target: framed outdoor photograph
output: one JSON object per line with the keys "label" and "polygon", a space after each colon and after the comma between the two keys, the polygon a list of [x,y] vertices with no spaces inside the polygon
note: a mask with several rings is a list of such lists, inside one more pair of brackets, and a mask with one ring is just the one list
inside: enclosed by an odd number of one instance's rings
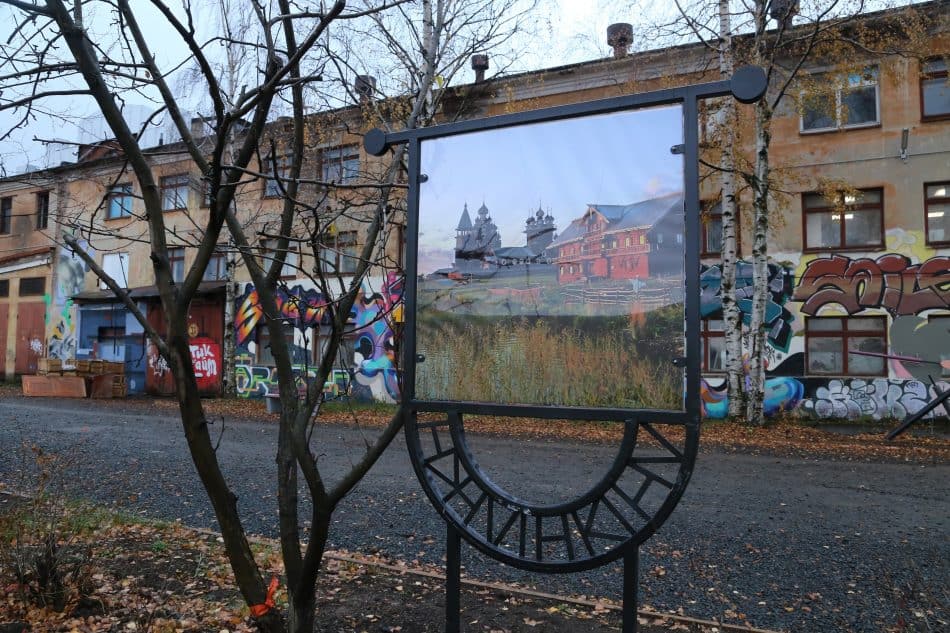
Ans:
{"label": "framed outdoor photograph", "polygon": [[423,140],[420,145],[420,171],[428,178],[420,185],[416,276],[415,396],[417,400],[597,408],[683,410],[684,369],[673,360],[684,356],[685,232],[683,157],[670,151],[683,142],[683,106],[665,106],[508,127]]}

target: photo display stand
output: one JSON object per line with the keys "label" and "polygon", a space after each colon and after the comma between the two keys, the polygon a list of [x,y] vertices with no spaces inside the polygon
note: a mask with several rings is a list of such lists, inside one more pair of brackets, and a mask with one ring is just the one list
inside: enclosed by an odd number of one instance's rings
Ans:
{"label": "photo display stand", "polygon": [[[700,418],[700,215],[698,155],[699,100],[729,96],[751,104],[764,95],[768,81],[761,68],[743,67],[727,80],[390,133],[375,129],[364,136],[365,150],[380,157],[397,143],[408,143],[405,320],[402,348],[402,408],[411,462],[426,494],[447,525],[446,633],[460,632],[460,559],[462,539],[489,557],[519,569],[544,573],[583,572],[623,558],[623,632],[637,631],[638,547],[656,532],[676,506],[690,479],[698,449]],[[522,499],[489,477],[466,438],[465,416],[600,422],[623,426],[615,456],[590,488],[571,499],[542,503]]]}

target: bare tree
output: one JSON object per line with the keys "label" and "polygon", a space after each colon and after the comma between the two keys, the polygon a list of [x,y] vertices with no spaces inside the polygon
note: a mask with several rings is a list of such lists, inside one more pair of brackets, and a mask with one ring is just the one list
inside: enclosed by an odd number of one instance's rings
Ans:
{"label": "bare tree", "polygon": [[[316,425],[325,385],[344,337],[354,329],[349,317],[365,278],[392,267],[389,231],[402,201],[403,148],[396,149],[386,161],[364,168],[355,184],[312,177],[312,141],[341,134],[352,136],[376,124],[406,129],[430,123],[441,92],[472,50],[494,46],[516,34],[527,13],[508,23],[503,14],[483,12],[509,4],[425,0],[412,4],[367,1],[350,11],[342,0],[309,11],[288,0],[253,0],[239,12],[222,1],[219,33],[204,35],[188,1],[178,8],[156,0],[147,5],[150,20],[160,19],[176,35],[180,58],[162,64],[143,24],[146,9],[125,0],[111,2],[50,0],[36,4],[14,0],[0,0],[15,11],[16,24],[3,52],[8,70],[3,79],[11,89],[0,98],[0,110],[25,110],[24,120],[41,101],[67,94],[91,99],[114,134],[115,168],[101,183],[107,191],[130,176],[137,182],[142,210],[122,239],[146,243],[166,327],[154,328],[122,284],[81,247],[80,240],[108,232],[94,216],[110,203],[106,193],[96,209],[77,209],[64,239],[139,322],[173,374],[183,429],[193,461],[214,509],[238,587],[262,631],[311,631],[315,616],[315,588],[335,508],[369,470],[402,426],[396,414],[345,472],[323,472]],[[255,287],[278,377],[281,409],[277,447],[277,490],[280,539],[289,605],[286,615],[279,614],[248,542],[236,498],[221,469],[198,389],[188,341],[188,312],[209,262],[227,237]],[[313,113],[314,97],[345,103],[347,97],[311,88],[324,72],[342,79],[350,73],[349,60],[323,41],[331,25],[343,34],[349,28],[380,35],[408,79],[390,99],[367,93],[358,108]],[[301,394],[285,329],[288,317],[279,299],[286,267],[313,282],[325,299],[324,311],[331,333]],[[185,160],[200,174],[196,186],[208,210],[187,215],[188,231],[169,226],[163,214],[162,164]],[[149,97],[156,105],[152,118],[165,116],[173,123],[176,141],[159,147],[148,147],[142,127],[129,124],[120,95],[130,91]],[[343,221],[358,223],[363,242],[352,269],[342,270],[326,258],[326,237]],[[193,127],[172,87],[177,71],[190,58],[194,67],[187,84],[207,111]],[[416,36],[415,43],[399,50],[399,35],[389,31],[380,11],[394,12],[401,29]],[[108,42],[92,36],[88,17],[95,10],[117,35]],[[171,247],[192,247],[194,262],[179,276],[170,257]],[[309,249],[314,265],[309,271],[290,253]],[[261,188],[274,194],[275,203],[261,203]],[[290,118],[273,120],[274,111],[290,112]],[[309,499],[309,514],[299,493],[301,488]]]}

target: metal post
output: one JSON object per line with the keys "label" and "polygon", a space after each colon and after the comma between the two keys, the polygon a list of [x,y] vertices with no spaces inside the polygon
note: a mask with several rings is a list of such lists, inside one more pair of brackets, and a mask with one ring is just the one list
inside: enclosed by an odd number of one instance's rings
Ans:
{"label": "metal post", "polygon": [[461,540],[458,531],[453,528],[451,524],[447,522],[446,555],[446,595],[445,610],[446,622],[445,633],[460,633],[460,558]]}
{"label": "metal post", "polygon": [[622,628],[622,633],[637,633],[638,627],[637,611],[638,607],[638,583],[639,547],[633,549],[624,556],[624,577],[623,581]]}

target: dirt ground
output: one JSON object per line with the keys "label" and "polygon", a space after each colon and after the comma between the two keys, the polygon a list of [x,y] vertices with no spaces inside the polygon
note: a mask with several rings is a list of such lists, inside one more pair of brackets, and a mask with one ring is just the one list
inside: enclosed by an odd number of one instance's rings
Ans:
{"label": "dirt ground", "polygon": [[[36,574],[22,583],[13,575],[11,564],[0,565],[0,586],[5,594],[0,600],[0,631],[51,632],[55,631],[110,632],[147,631],[157,633],[200,632],[236,633],[255,630],[247,608],[232,585],[230,572],[215,534],[188,529],[176,524],[129,522],[87,507],[65,511],[72,517],[62,515],[58,558],[69,562],[81,561],[81,567],[69,569],[64,588],[64,605],[61,610],[43,606]],[[318,619],[314,632],[421,633],[443,631],[444,588],[437,570],[396,566],[368,559],[359,561],[345,552],[329,554],[317,587]],[[616,605],[535,597],[497,586],[464,586],[461,598],[463,631],[509,633],[524,631],[554,631],[568,633],[597,633],[620,630],[621,620]],[[0,534],[3,538],[4,563],[19,553],[22,561],[37,551],[30,542],[11,542],[11,520],[26,502],[16,497],[0,494]],[[665,631],[712,631],[709,627],[681,620],[640,616],[641,632],[650,633]],[[279,574],[279,560],[271,544],[257,542],[254,551],[270,574]],[[279,587],[275,595],[278,609],[285,605],[285,593]]]}

